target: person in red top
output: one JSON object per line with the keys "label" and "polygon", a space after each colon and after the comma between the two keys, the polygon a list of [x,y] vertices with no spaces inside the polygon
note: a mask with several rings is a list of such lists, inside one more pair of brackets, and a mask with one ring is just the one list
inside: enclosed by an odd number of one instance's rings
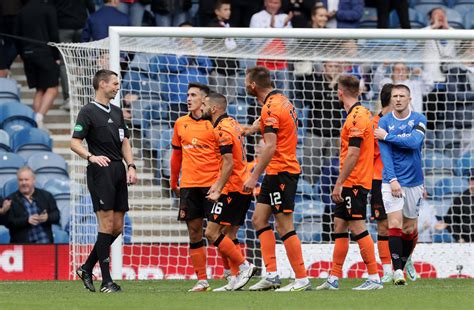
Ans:
{"label": "person in red top", "polygon": [[213,291],[235,291],[244,287],[257,270],[256,266],[248,262],[243,256],[237,238],[238,227],[243,225],[253,195],[242,192],[244,182],[248,176],[246,156],[243,141],[243,129],[237,121],[226,114],[227,100],[223,95],[216,93],[211,93],[205,98],[202,108],[202,118],[212,121],[215,137],[221,156],[221,165],[219,179],[210,188],[207,198],[214,203],[209,217],[205,234],[208,240],[216,246],[221,254],[224,264],[228,261],[229,265],[232,269],[232,275],[228,277],[229,284]]}
{"label": "person in red top", "polygon": [[[384,283],[391,282],[393,275],[392,265],[388,240],[388,226],[387,215],[385,211],[382,196],[382,175],[383,165],[377,139],[375,139],[374,150],[374,171],[372,183],[371,198],[371,220],[377,220],[377,245],[380,259],[383,267],[384,275],[381,280]],[[391,112],[392,108],[390,102],[391,96],[392,84],[388,83],[381,88],[380,99],[382,108],[381,112],[372,119],[374,130],[378,127],[378,123],[381,117]]]}
{"label": "person in red top", "polygon": [[[297,136],[297,113],[291,102],[281,93],[272,87],[270,72],[266,67],[255,67],[247,70],[245,82],[247,93],[257,98],[258,102],[263,106],[259,123],[259,128],[264,138],[265,143],[252,174],[245,182],[243,191],[252,192],[256,186],[259,177],[265,170],[265,175],[261,187],[252,221],[260,242],[262,254],[267,272],[267,276],[249,289],[252,290],[267,290],[277,288],[277,291],[301,291],[311,289],[311,284],[307,277],[303,259],[300,240],[296,234],[293,222],[294,201],[300,172],[300,167],[296,158]],[[276,242],[273,230],[269,225],[269,219],[273,212],[275,218],[277,231],[283,242],[291,265],[295,273],[296,281],[280,289],[281,283],[277,271],[275,251]],[[257,126],[253,126],[254,132],[258,130]]]}
{"label": "person in red top", "polygon": [[[201,119],[201,106],[205,97],[209,94],[209,86],[191,82],[188,86],[187,105],[189,113],[177,119],[174,126],[174,132],[172,140],[172,148],[170,186],[173,191],[180,199],[178,220],[185,221],[187,225],[190,241],[190,253],[191,261],[198,278],[198,283],[189,291],[210,291],[206,273],[206,251],[203,238],[203,219],[208,216],[213,205],[206,197],[211,186],[216,182],[219,169],[219,157],[216,151],[216,143],[212,125],[209,121]],[[181,171],[181,175],[179,187],[177,182]]]}
{"label": "person in red top", "polygon": [[359,81],[356,77],[347,75],[341,77],[338,82],[338,96],[348,115],[341,131],[340,172],[333,190],[332,198],[336,205],[334,216],[335,245],[333,255],[333,264],[331,272],[326,282],[316,288],[319,290],[339,290],[339,280],[342,276],[342,269],[349,247],[349,229],[353,235],[353,239],[358,243],[362,257],[368,269],[368,280],[353,290],[372,290],[384,288],[378,274],[373,241],[365,226],[366,214],[367,196],[372,186],[374,159],[374,134],[370,111],[361,105],[358,101],[359,93]]}

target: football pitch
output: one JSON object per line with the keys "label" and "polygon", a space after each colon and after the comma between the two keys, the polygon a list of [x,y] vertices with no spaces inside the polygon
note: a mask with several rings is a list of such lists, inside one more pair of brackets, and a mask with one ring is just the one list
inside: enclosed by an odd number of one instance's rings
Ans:
{"label": "football pitch", "polygon": [[[194,285],[195,281],[174,280],[160,281],[118,281],[124,290],[122,293],[113,294],[91,293],[84,289],[80,281],[56,281],[0,282],[0,309],[36,309],[86,309],[90,310],[99,309],[203,309],[256,309],[261,310],[272,309],[418,309],[474,309],[474,279],[420,279],[403,287],[396,287],[390,284],[385,285],[384,290],[361,292],[352,291],[351,288],[363,282],[359,279],[342,279],[340,291],[314,291],[287,293],[238,291],[240,292],[220,292],[188,293],[187,290]],[[222,280],[210,281],[212,287],[218,287],[226,283]],[[323,279],[312,279],[313,288],[322,283]],[[101,282],[95,281],[96,289]]]}

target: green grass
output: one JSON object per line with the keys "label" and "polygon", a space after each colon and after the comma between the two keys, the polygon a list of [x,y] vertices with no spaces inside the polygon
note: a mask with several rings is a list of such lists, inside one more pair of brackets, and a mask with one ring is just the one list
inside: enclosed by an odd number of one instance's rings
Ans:
{"label": "green grass", "polygon": [[[124,293],[114,294],[88,293],[79,281],[23,282],[0,282],[0,309],[33,309],[37,310],[50,309],[86,309],[90,310],[101,309],[194,309],[198,310],[243,309],[273,310],[280,309],[404,309],[474,309],[474,279],[422,279],[403,287],[388,285],[381,291],[355,292],[350,289],[360,284],[363,280],[345,279],[341,281],[341,291],[316,291],[289,293],[261,292],[223,292],[189,293],[185,291],[194,285],[194,281],[121,281]],[[217,287],[225,283],[221,281],[211,281],[211,286]],[[321,283],[322,279],[312,279],[313,287]],[[95,282],[96,286],[100,286],[100,282]]]}

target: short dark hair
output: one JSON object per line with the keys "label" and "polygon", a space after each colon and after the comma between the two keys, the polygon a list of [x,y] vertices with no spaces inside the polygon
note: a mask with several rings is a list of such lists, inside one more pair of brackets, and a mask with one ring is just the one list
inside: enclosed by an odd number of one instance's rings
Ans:
{"label": "short dark hair", "polygon": [[324,5],[320,2],[317,2],[313,7],[311,10],[311,16],[315,16],[318,10],[321,9],[326,9]]}
{"label": "short dark hair", "polygon": [[249,75],[251,81],[256,83],[258,87],[264,88],[268,88],[272,87],[270,72],[266,67],[260,66],[259,66],[247,69],[246,74]]}
{"label": "short dark hair", "polygon": [[227,107],[227,100],[225,96],[216,92],[210,92],[206,97],[210,99],[208,100],[218,105],[225,110]]}
{"label": "short dark hair", "polygon": [[390,83],[386,83],[382,88],[380,94],[380,100],[382,108],[383,108],[387,107],[390,103],[391,97],[391,93],[393,86],[394,85]]}
{"label": "short dark hair", "polygon": [[214,8],[215,10],[219,10],[223,5],[231,5],[231,4],[230,0],[218,0],[215,5]]}
{"label": "short dark hair", "polygon": [[358,97],[359,95],[360,82],[359,79],[354,76],[350,75],[344,75],[339,78],[338,82],[339,86],[340,87],[351,96],[354,97]]}
{"label": "short dark hair", "polygon": [[403,89],[407,90],[410,95],[411,95],[411,92],[409,87],[403,84],[396,84],[392,86],[392,90],[397,89]]}
{"label": "short dark hair", "polygon": [[110,70],[104,69],[100,69],[102,70],[97,71],[93,78],[93,87],[96,92],[99,88],[99,85],[101,81],[109,82],[110,77],[114,75],[118,77],[118,74],[115,72]]}
{"label": "short dark hair", "polygon": [[193,82],[188,84],[188,91],[191,88],[197,88],[202,92],[203,92],[205,96],[208,96],[210,92],[210,88],[207,85],[195,82]]}

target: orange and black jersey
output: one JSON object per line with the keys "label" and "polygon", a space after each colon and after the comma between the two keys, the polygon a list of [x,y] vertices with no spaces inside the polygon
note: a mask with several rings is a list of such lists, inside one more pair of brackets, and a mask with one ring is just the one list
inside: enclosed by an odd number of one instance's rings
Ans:
{"label": "orange and black jersey", "polygon": [[[374,138],[374,170],[373,179],[376,180],[382,180],[382,176],[383,164],[380,154],[380,150],[378,144],[378,140]],[[378,123],[383,114],[380,112],[378,115],[374,116],[372,120],[373,124],[373,128],[374,130],[378,128]]]}
{"label": "orange and black jersey", "polygon": [[300,174],[300,166],[296,158],[297,136],[298,132],[297,127],[298,120],[296,110],[288,98],[278,91],[274,90],[269,93],[265,99],[261,113],[260,124],[260,128],[262,135],[271,132],[277,134],[276,150],[271,160],[266,169],[266,175],[275,175],[281,172],[287,172],[293,174]]}
{"label": "orange and black jersey", "polygon": [[246,152],[243,144],[244,140],[242,127],[237,121],[225,114],[218,118],[214,124],[213,123],[215,139],[220,150],[220,155],[231,153],[233,158],[233,167],[232,172],[222,192],[222,193],[226,195],[230,192],[239,192],[243,193],[243,185],[249,174],[247,167]]}
{"label": "orange and black jersey", "polygon": [[213,131],[213,127],[210,121],[195,118],[188,114],[177,119],[174,126],[174,131],[172,141],[172,148],[182,150],[182,161],[180,187],[186,188],[191,187],[208,187],[216,182],[219,170],[219,165],[220,157],[216,146],[216,142]]}
{"label": "orange and black jersey", "polygon": [[360,154],[357,162],[351,173],[345,181],[343,185],[345,187],[361,186],[366,189],[370,190],[372,185],[374,161],[374,131],[370,111],[359,103],[353,105],[349,111],[341,132],[341,142],[340,165],[341,171],[348,152],[349,146],[358,147],[360,148]]}

